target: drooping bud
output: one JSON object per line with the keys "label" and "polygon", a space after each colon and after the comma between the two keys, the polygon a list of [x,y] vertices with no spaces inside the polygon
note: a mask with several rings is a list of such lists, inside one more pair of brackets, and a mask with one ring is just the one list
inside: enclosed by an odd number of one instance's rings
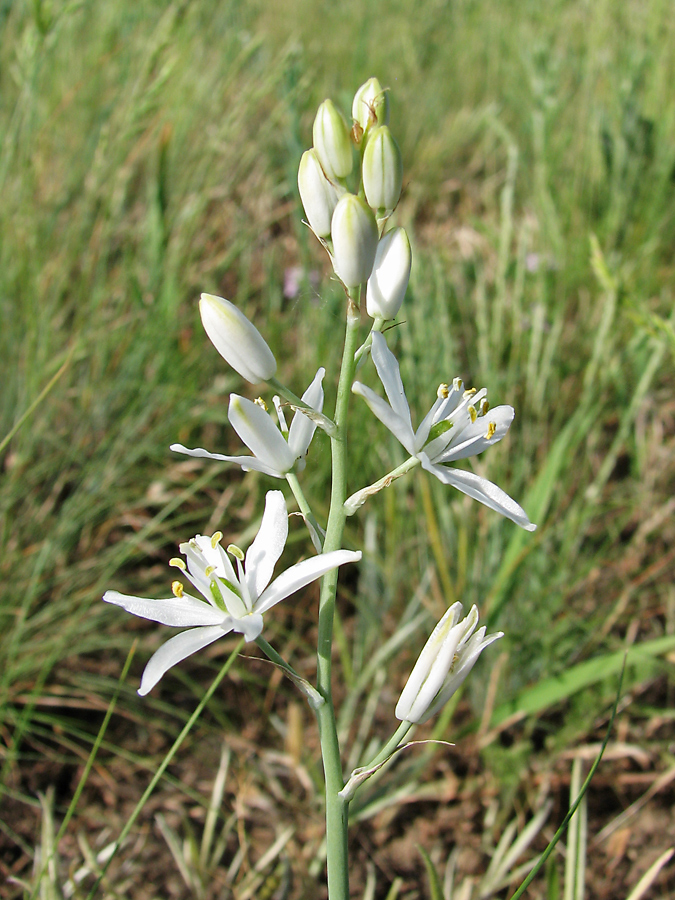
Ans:
{"label": "drooping bud", "polygon": [[298,187],[302,203],[310,226],[317,236],[326,238],[330,235],[332,214],[338,201],[338,195],[335,187],[326,177],[322,168],[315,150],[311,149],[303,154],[300,162],[298,174]]}
{"label": "drooping bud", "polygon": [[277,367],[275,358],[267,344],[256,328],[237,307],[227,300],[214,295],[202,293],[199,308],[203,326],[208,336],[221,356],[244,378],[253,384],[268,380],[275,375]]}
{"label": "drooping bud", "polygon": [[345,194],[338,202],[333,215],[331,227],[331,235],[333,243],[333,254],[336,273],[348,288],[353,288],[367,281],[372,271],[378,240],[378,228],[372,211],[362,199],[352,194]]}
{"label": "drooping bud", "polygon": [[398,203],[402,189],[403,170],[401,152],[388,127],[380,126],[370,134],[363,156],[362,172],[365,194],[369,205],[376,210],[393,210]]}
{"label": "drooping bud", "polygon": [[359,124],[363,132],[378,125],[387,125],[389,121],[389,106],[388,93],[382,89],[380,82],[377,78],[371,76],[357,91],[354,97],[352,108],[353,119]]}
{"label": "drooping bud", "polygon": [[463,611],[461,603],[457,602],[450,607],[432,632],[416,663],[397,704],[395,714],[397,718],[413,723],[424,723],[445,704],[461,685],[485,647],[504,635],[501,631],[485,637],[485,625],[474,633],[479,617],[475,604],[463,620],[459,621]]}
{"label": "drooping bud", "polygon": [[379,241],[376,252],[373,270],[367,284],[366,301],[367,314],[373,318],[392,319],[398,314],[404,299],[409,280],[412,261],[411,246],[404,228],[398,227],[385,234]]}
{"label": "drooping bud", "polygon": [[331,100],[327,99],[319,107],[313,125],[313,144],[320,163],[327,177],[333,181],[347,176],[351,172],[353,160],[348,126],[343,117]]}

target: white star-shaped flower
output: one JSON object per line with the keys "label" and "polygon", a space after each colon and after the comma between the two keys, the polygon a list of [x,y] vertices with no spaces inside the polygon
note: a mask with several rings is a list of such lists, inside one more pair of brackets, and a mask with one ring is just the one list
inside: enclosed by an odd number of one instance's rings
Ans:
{"label": "white star-shaped flower", "polygon": [[[172,444],[170,449],[194,457],[205,458],[236,463],[245,471],[254,470],[263,472],[271,476],[281,478],[293,470],[300,471],[305,467],[305,457],[317,426],[316,422],[312,420],[299,409],[295,413],[289,429],[287,429],[280,404],[275,404],[282,432],[262,405],[235,394],[231,394],[228,412],[229,422],[254,456],[231,456],[210,452],[201,448],[189,449],[180,444]],[[318,413],[322,412],[324,397],[322,382],[326,370],[322,367],[318,370],[314,379],[302,397],[302,401]]]}
{"label": "white star-shaped flower", "polygon": [[236,561],[236,571],[220,542],[222,534],[218,532],[211,537],[199,535],[179,547],[188,564],[179,558],[173,559],[171,564],[179,568],[204,599],[185,593],[182,584],[176,580],[172,586],[173,596],[165,599],[149,599],[125,595],[115,591],[107,591],[102,599],[136,615],[165,625],[188,628],[162,645],[149,661],[143,674],[139,694],[145,695],[154,687],[169,668],[230,632],[242,633],[247,641],[255,640],[262,632],[264,612],[335,567],[361,559],[361,553],[343,550],[320,554],[291,566],[270,583],[274,567],[284,548],[288,533],[288,516],[284,497],[281,491],[269,491],[266,496],[265,509],[258,534],[245,554],[232,544],[228,549]]}
{"label": "white star-shaped flower", "polygon": [[[410,410],[402,384],[398,362],[388,347],[382,334],[374,332],[372,336],[372,358],[389,402],[377,395],[373,390],[359,382],[353,384],[352,391],[363,398],[377,418],[392,432],[410,455],[442,482],[451,485],[530,531],[536,530],[523,509],[499,487],[486,479],[468,471],[450,467],[449,463],[479,454],[505,436],[514,417],[513,407],[504,405],[489,409],[485,389],[464,391],[461,380],[455,379],[452,385],[441,385],[435,402],[416,431],[412,427]],[[352,513],[367,497],[368,488],[348,499],[346,507]]]}

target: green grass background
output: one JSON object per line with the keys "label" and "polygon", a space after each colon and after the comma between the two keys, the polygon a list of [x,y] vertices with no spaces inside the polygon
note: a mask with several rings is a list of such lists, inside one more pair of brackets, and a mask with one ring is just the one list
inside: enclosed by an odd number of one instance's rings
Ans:
{"label": "green grass background", "polygon": [[[166,564],[180,539],[219,527],[229,540],[249,540],[270,481],[223,466],[188,462],[168,452],[171,441],[239,453],[225,416],[229,391],[250,392],[212,349],[200,327],[195,299],[203,289],[229,297],[255,321],[280,359],[281,377],[298,393],[325,364],[330,409],[342,333],[343,299],[302,219],[295,181],[300,154],[310,143],[313,112],[326,95],[350,112],[353,90],[372,73],[391,89],[392,127],[403,152],[406,186],[397,217],[410,231],[415,265],[401,325],[391,333],[417,422],[427,410],[439,382],[460,375],[518,411],[510,435],[474,466],[520,500],[540,529],[531,536],[417,472],[377,497],[349,523],[348,542],[368,551],[358,584],[341,598],[340,654],[345,674],[345,733],[371,686],[369,660],[403,624],[413,623],[404,647],[391,647],[391,682],[401,684],[434,619],[455,599],[478,604],[491,626],[506,631],[493,724],[520,707],[536,718],[554,708],[561,711],[545,740],[549,750],[576,743],[604,709],[616,687],[616,651],[635,643],[626,683],[643,686],[668,671],[675,617],[672,586],[673,304],[675,229],[675,22],[668,0],[523,2],[487,0],[365,2],[13,2],[0,2],[0,441],[0,570],[0,726],[4,740],[3,785],[13,797],[36,803],[20,774],[33,766],[42,737],[66,760],[78,754],[53,735],[56,723],[72,741],[91,742],[91,725],[69,719],[70,699],[107,705],[134,633],[143,639],[121,701],[138,714],[135,676],[162,636],[100,603],[106,587],[160,597],[171,579]],[[353,490],[402,460],[400,446],[354,402]],[[179,666],[146,710],[182,722],[222,658]],[[313,606],[275,612],[268,628],[282,650],[309,657]],[[329,474],[328,443],[318,435],[303,480],[323,515]],[[485,751],[495,772],[516,782],[525,744]],[[318,289],[306,278],[296,299],[283,297],[284,271],[292,265],[321,273]],[[465,691],[480,719],[490,667],[482,664]],[[386,722],[397,696],[384,690],[380,714]],[[248,702],[263,706],[239,663]],[[447,715],[434,733],[449,740],[456,734]],[[216,730],[231,714],[210,703]],[[306,548],[299,527],[288,557]]]}

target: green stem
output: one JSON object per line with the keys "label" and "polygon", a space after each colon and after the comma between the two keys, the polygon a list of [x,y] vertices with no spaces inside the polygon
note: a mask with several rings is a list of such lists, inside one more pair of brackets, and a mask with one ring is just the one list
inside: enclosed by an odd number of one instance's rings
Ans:
{"label": "green stem", "polygon": [[[317,658],[317,687],[325,702],[317,711],[326,788],[326,829],[328,890],[329,900],[349,900],[349,875],[347,845],[348,802],[339,796],[344,784],[331,687],[331,656],[338,570],[334,569],[325,575],[322,582],[319,610]],[[348,300],[346,333],[335,410],[335,434],[331,435],[332,468],[331,500],[323,552],[341,549],[346,516],[343,505],[346,495],[347,471],[347,438],[346,425],[351,390],[356,364],[354,356],[358,339],[359,317],[358,301],[360,288]]]}
{"label": "green stem", "polygon": [[305,410],[310,414],[309,417],[330,436],[333,436],[335,432],[335,425],[328,417],[321,413],[319,413],[303,400],[296,395],[274,377],[269,379],[268,383],[294,407]]}
{"label": "green stem", "polygon": [[376,756],[366,764],[365,768],[369,769],[382,763],[397,749],[412,727],[412,723],[403,720],[396,731],[387,742]]}
{"label": "green stem", "polygon": [[[318,553],[323,551],[323,543],[322,539],[323,531],[315,517],[301,487],[297,477],[293,472],[286,473],[286,479],[298,504],[298,506],[306,521],[311,526],[310,531],[310,535]],[[312,534],[311,528],[313,528],[321,545],[317,547]]]}
{"label": "green stem", "polygon": [[395,480],[403,475],[411,469],[420,464],[420,460],[416,457],[411,457],[403,463],[374,483],[352,494],[345,502],[345,509],[346,515],[351,516],[364,504],[369,497],[377,493],[388,486]]}

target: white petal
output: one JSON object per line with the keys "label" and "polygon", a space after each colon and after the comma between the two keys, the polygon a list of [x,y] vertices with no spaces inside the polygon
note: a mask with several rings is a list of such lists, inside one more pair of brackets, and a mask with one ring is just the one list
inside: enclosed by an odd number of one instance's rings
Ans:
{"label": "white petal", "polygon": [[274,568],[284,548],[288,534],[288,517],[285,499],[282,491],[269,491],[266,495],[265,508],[260,528],[256,537],[248,549],[244,564],[246,581],[253,604],[270,582]]}
{"label": "white petal", "polygon": [[393,410],[408,426],[412,434],[412,426],[409,407],[401,380],[399,365],[394,355],[389,349],[383,335],[378,332],[373,332],[371,353],[377,372]]}
{"label": "white petal", "polygon": [[488,638],[476,641],[472,639],[455,670],[450,676],[439,693],[435,701],[426,712],[418,721],[421,724],[425,722],[439,711],[459,688],[473,667],[483,650],[492,643],[503,636],[503,632],[498,632],[488,636]]}
{"label": "white petal", "polygon": [[322,554],[294,565],[281,574],[263,593],[260,597],[254,608],[256,612],[263,613],[290,595],[318,578],[330,570],[348,562],[358,562],[361,558],[361,552],[339,550]]}
{"label": "white petal", "polygon": [[263,618],[261,614],[256,613],[252,613],[240,618],[233,618],[232,623],[233,630],[242,634],[247,642],[255,640],[261,633],[263,629]]}
{"label": "white petal", "polygon": [[240,375],[253,384],[267,380],[276,374],[276,361],[270,349],[256,328],[237,307],[223,298],[204,293],[200,297],[199,308],[203,326],[210,339],[220,354]]}
{"label": "white petal", "polygon": [[[295,460],[305,457],[317,426],[314,422],[298,410],[295,414],[291,423],[288,436],[288,445]],[[302,400],[309,406],[319,412],[323,409],[324,394],[322,385],[322,381],[325,374],[325,369],[321,367],[310,385],[303,395]]]}
{"label": "white petal", "polygon": [[511,520],[528,531],[536,530],[536,525],[532,524],[523,509],[508,495],[500,488],[486,479],[469,472],[431,463],[425,453],[420,453],[419,457],[423,467],[434,475],[441,481],[454,487]]}
{"label": "white petal", "polygon": [[278,472],[287,472],[293,467],[294,459],[286,441],[272,419],[260,406],[235,394],[231,394],[228,413],[229,421],[239,436],[258,460]]}
{"label": "white petal", "polygon": [[411,424],[397,415],[389,404],[368,387],[359,382],[355,382],[352,386],[352,392],[362,397],[373,413],[392,433],[400,442],[411,456],[415,455],[414,440],[414,435]]}
{"label": "white petal", "polygon": [[188,595],[156,600],[125,595],[115,591],[107,591],[103,597],[104,601],[116,605],[133,614],[165,625],[181,627],[215,625],[220,623],[227,617],[223,612],[203,601]]}
{"label": "white petal", "polygon": [[144,671],[138,693],[144,697],[158,682],[169,669],[190,655],[202,649],[233,629],[231,627],[213,626],[212,627],[194,628],[176,635],[161,646],[150,659]]}
{"label": "white petal", "polygon": [[180,444],[173,444],[169,447],[173,451],[183,453],[192,457],[199,458],[207,458],[220,461],[227,461],[240,465],[244,471],[248,471],[252,470],[259,471],[274,477],[284,477],[284,473],[281,472],[275,467],[270,466],[253,457],[243,456],[230,456],[219,454],[211,453],[201,448],[189,449]]}
{"label": "white petal", "polygon": [[[507,433],[515,415],[513,408],[509,406],[500,406],[495,408],[466,426],[461,433],[452,439],[441,453],[433,455],[431,444],[425,451],[431,460],[435,463],[444,463],[477,455],[481,453],[490,446],[500,441]],[[488,438],[488,429],[491,423],[495,425],[494,434]]]}

